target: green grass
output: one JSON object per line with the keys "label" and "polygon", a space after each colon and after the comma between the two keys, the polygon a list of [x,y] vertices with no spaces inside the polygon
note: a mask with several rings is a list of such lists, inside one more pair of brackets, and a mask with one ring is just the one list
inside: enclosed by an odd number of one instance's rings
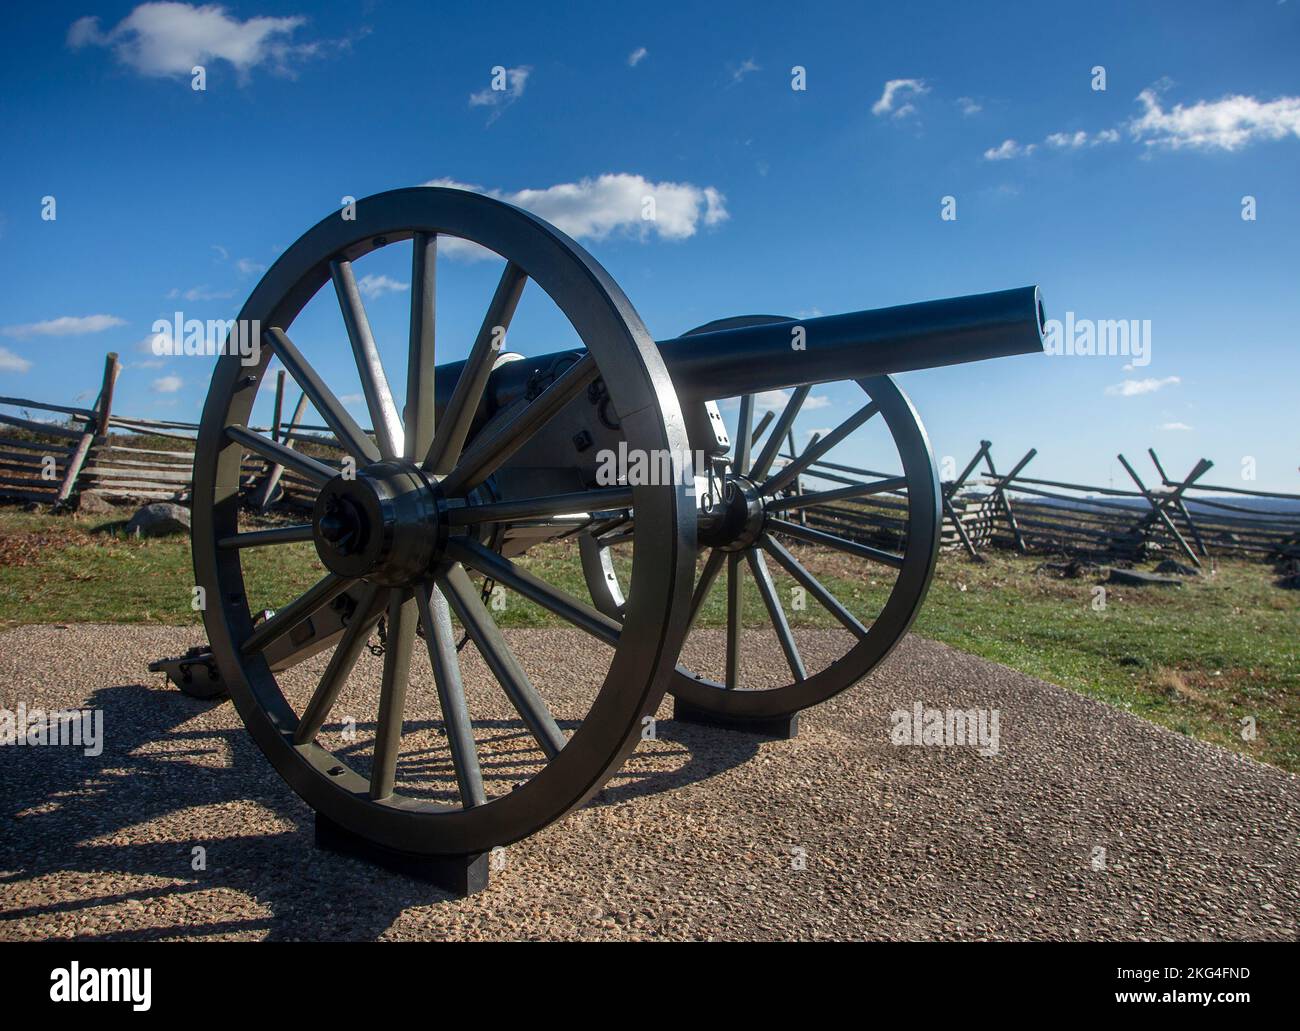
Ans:
{"label": "green grass", "polygon": [[[1258,562],[1220,561],[1214,575],[1192,580],[1180,589],[1108,587],[1104,612],[1092,607],[1095,577],[1065,581],[1036,571],[1040,560],[992,552],[982,565],[945,553],[915,632],[1106,701],[1182,733],[1212,741],[1298,773],[1300,765],[1300,593],[1276,588],[1271,568]],[[85,622],[197,624],[200,615],[191,608],[193,577],[188,539],[131,540],[112,530],[112,519],[38,514],[0,508],[0,625]],[[259,608],[280,606],[323,575],[310,543],[248,551],[244,570],[251,601]],[[804,550],[800,557],[849,608],[866,620],[876,613],[892,582],[892,574],[864,578],[864,569],[852,560]],[[522,562],[540,576],[582,598],[586,597],[573,545],[559,544],[535,550]],[[514,597],[498,618],[507,626],[554,626],[551,614]],[[788,612],[794,625],[836,625],[810,598],[806,610]],[[702,611],[700,625],[720,626],[724,617],[724,594],[719,585]],[[751,583],[745,591],[747,625],[766,626],[766,615]],[[793,583],[770,563],[788,611]],[[1241,739],[1241,719],[1256,720],[1256,740]]]}

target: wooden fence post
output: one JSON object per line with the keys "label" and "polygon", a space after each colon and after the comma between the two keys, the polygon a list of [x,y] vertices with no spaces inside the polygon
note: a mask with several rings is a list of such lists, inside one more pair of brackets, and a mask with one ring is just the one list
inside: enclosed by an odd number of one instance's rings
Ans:
{"label": "wooden fence post", "polygon": [[982,459],[986,458],[991,447],[991,441],[983,440],[979,449],[963,471],[954,481],[942,487],[942,510],[952,521],[955,530],[971,559],[978,559],[977,551],[952,503],[952,499],[961,488]]}
{"label": "wooden fence post", "polygon": [[271,430],[271,436],[274,441],[280,442],[280,427],[282,419],[282,410],[284,391],[286,379],[286,371],[282,369],[278,372],[274,398],[273,419]]}
{"label": "wooden fence post", "polygon": [[1183,492],[1214,465],[1211,461],[1201,458],[1186,479],[1180,482],[1169,480],[1153,448],[1148,448],[1148,452],[1165,487],[1174,487],[1170,502],[1176,506],[1183,517],[1192,535],[1201,556],[1207,556],[1208,552],[1199,531],[1183,498]]}
{"label": "wooden fence post", "polygon": [[1008,498],[1005,493],[1007,486],[1037,454],[1036,449],[1031,448],[1009,473],[1002,477],[997,474],[990,452],[986,452],[985,459],[990,475],[996,482],[994,486],[994,499],[1005,515],[1012,532],[1017,550],[1023,553],[1027,553],[1027,548]]}
{"label": "wooden fence post", "polygon": [[1163,499],[1158,500],[1152,491],[1147,488],[1123,454],[1119,454],[1117,457],[1151,507],[1151,511],[1145,514],[1133,527],[1133,532],[1138,533],[1157,519],[1161,522],[1187,557],[1199,568],[1201,563],[1194,551],[1166,513]]}
{"label": "wooden fence post", "polygon": [[[274,491],[280,480],[284,471],[284,466],[276,463],[270,463],[265,477],[252,502],[260,510],[266,510]],[[300,424],[305,412],[308,397],[303,392],[298,401],[290,421],[285,430],[285,439],[281,442],[288,448],[294,448],[293,430]],[[277,424],[279,420],[277,411]]]}
{"label": "wooden fence post", "polygon": [[92,409],[92,418],[87,420],[81,437],[71,455],[55,502],[65,502],[71,495],[77,479],[97,436],[107,436],[115,384],[121,368],[117,353],[109,352],[106,356],[101,391]]}

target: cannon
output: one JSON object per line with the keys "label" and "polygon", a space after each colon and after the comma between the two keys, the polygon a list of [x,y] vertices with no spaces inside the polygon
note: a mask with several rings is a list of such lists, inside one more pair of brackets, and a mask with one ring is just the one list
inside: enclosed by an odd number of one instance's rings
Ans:
{"label": "cannon", "polygon": [[[200,694],[225,686],[252,737],[280,776],[317,812],[318,842],[343,843],[397,867],[452,871],[461,892],[482,886],[485,855],[540,830],[586,801],[620,768],[668,691],[681,718],[751,730],[791,727],[797,714],[860,681],[886,656],[912,623],[935,570],[942,498],[928,441],[915,411],[888,374],[1042,350],[1043,307],[1036,287],[804,320],[767,315],[723,319],[656,344],[611,276],[580,246],[535,215],[484,195],[432,186],[387,192],[356,202],[354,218],[328,216],[294,243],[256,284],[237,322],[255,328],[262,345],[255,365],[230,352],[217,361],[197,440],[193,490],[193,554],[211,652],[185,661],[208,664]],[[522,598],[594,641],[580,661],[599,665],[589,696],[555,711],[543,674],[527,672],[499,626],[488,588]],[[466,360],[436,366],[434,292],[439,240],[485,248],[505,264]],[[410,324],[404,399],[390,389],[352,268],[359,259],[409,240],[411,256]],[[296,342],[295,318],[332,281],[372,427],[364,429]],[[441,796],[413,783],[402,753],[409,667],[416,649],[427,652],[439,703],[448,786]],[[514,714],[512,776],[486,777],[479,751],[491,746],[467,699],[457,638],[471,642]],[[249,428],[253,404],[274,355],[320,416],[336,459],[292,433],[271,435]],[[310,520],[241,530],[249,488],[240,467],[249,451],[313,486]],[[330,721],[368,643],[378,633],[384,660],[369,748],[342,744]],[[582,345],[527,358],[503,348],[512,317],[528,284],[556,307]],[[251,604],[245,564],[285,546],[316,569],[312,586],[269,612]],[[848,539],[805,518],[808,509],[868,504],[889,498],[898,530],[889,546]],[[823,384],[839,384],[857,396],[850,415],[799,449],[794,420]],[[798,614],[776,585],[776,576],[829,622],[840,655],[827,663],[806,663],[798,645]],[[837,477],[831,449],[876,430],[894,465],[870,479]],[[725,643],[712,666],[681,658],[691,627],[724,594]],[[578,569],[565,588],[519,558],[542,546],[558,548]],[[746,659],[751,649],[779,650],[789,678],[752,679]],[[320,668],[309,696],[288,696],[282,674],[310,660]],[[745,628],[746,580],[756,587],[771,633]],[[632,475],[626,459],[643,458],[652,472],[663,455],[673,475]],[[717,402],[736,398],[736,430],[731,440]]]}

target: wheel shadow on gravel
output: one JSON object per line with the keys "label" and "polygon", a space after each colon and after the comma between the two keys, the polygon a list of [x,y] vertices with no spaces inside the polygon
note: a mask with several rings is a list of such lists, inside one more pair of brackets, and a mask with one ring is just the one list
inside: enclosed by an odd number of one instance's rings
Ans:
{"label": "wheel shadow on gravel", "polygon": [[[670,791],[714,777],[754,758],[763,739],[744,733],[674,721],[657,721],[655,746],[641,747],[626,759],[622,768],[585,805],[610,806]],[[474,720],[474,726],[480,747],[480,765],[485,783],[497,786],[521,782],[538,772],[544,760],[521,720]],[[404,749],[398,763],[399,790],[414,797],[439,804],[459,804],[453,764],[445,744],[438,749]],[[354,724],[362,743],[334,749],[334,753],[362,776],[369,776],[371,768],[370,744],[378,726],[371,721]],[[432,732],[441,737],[441,721],[406,720],[403,733],[407,738]],[[572,733],[581,725],[579,721],[559,720],[560,729]]]}
{"label": "wheel shadow on gravel", "polygon": [[[272,940],[377,939],[407,909],[457,900],[435,886],[315,848],[313,813],[276,775],[242,727],[231,729],[186,726],[218,703],[195,700],[177,692],[132,683],[95,690],[85,706],[104,712],[103,752],[90,757],[77,747],[0,747],[0,825],[0,939],[16,937],[4,927],[19,920],[51,926],[42,936],[50,940],[148,940],[252,933]],[[658,724],[659,748],[634,754],[621,774],[587,804],[600,806],[619,804],[710,777],[751,757],[758,743],[732,733],[724,745],[706,729],[663,721]],[[234,804],[259,806],[296,829],[247,834],[185,836],[185,813]],[[177,920],[169,914],[202,912],[204,892],[237,892],[263,913],[243,919]],[[101,876],[113,886],[100,894],[73,894],[84,889],[55,885],[69,872],[83,873],[81,883]],[[191,866],[195,845],[206,850],[207,870],[195,871]],[[667,758],[675,767],[665,771],[649,765]],[[25,903],[13,904],[20,884]],[[503,721],[502,732],[520,730]],[[29,884],[48,877],[48,887]]]}
{"label": "wheel shadow on gravel", "polygon": [[[634,799],[653,796],[711,779],[754,758],[765,739],[746,733],[671,720],[659,720],[656,725],[656,735],[660,746],[653,751],[637,751],[630,756],[622,769],[588,804],[599,806],[623,804]],[[656,769],[655,764],[680,764],[671,769]]]}

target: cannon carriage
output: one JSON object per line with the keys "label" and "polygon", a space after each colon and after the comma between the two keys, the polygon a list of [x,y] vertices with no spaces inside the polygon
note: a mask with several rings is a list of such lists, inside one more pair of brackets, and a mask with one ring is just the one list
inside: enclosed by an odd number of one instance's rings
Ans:
{"label": "cannon carriage", "polygon": [[[758,315],[726,319],[656,344],[618,286],[582,247],[526,211],[481,195],[443,188],[414,188],[361,199],[351,221],[332,215],[307,232],[265,274],[240,313],[240,324],[260,326],[261,361],[250,368],[233,355],[218,361],[204,411],[195,458],[193,540],[196,583],[205,589],[210,678],[195,678],[199,694],[227,688],[247,728],[278,773],[317,812],[319,837],[399,866],[455,871],[459,891],[482,886],[485,853],[531,834],[583,803],[620,768],[667,691],[676,696],[678,717],[744,729],[791,732],[796,714],[860,681],[886,656],[912,623],[933,574],[941,530],[941,493],[925,431],[889,373],[1042,350],[1043,309],[1035,287],[807,320]],[[556,717],[542,679],[525,671],[486,600],[484,584],[499,585],[594,639],[605,657],[584,712]],[[439,239],[470,241],[505,259],[501,277],[466,360],[436,366],[434,291]],[[411,247],[411,311],[404,399],[393,396],[352,267],[374,251],[400,245]],[[417,647],[429,656],[454,783],[454,802],[405,790],[400,769],[410,663]],[[457,640],[471,640],[527,735],[534,761],[523,777],[506,784],[485,776],[479,753],[484,743],[467,700]],[[332,282],[372,423],[365,431],[295,342],[294,318]],[[249,428],[252,407],[273,355],[302,389],[345,457],[332,463]],[[241,462],[249,451],[317,486],[310,522],[241,531]],[[372,634],[382,627],[383,665],[373,741],[365,761],[332,747],[323,731]],[[254,552],[310,541],[322,574],[312,588],[263,617],[250,605],[243,562]],[[799,510],[831,500],[860,505],[886,493],[907,507],[898,549],[874,547],[808,526]],[[525,288],[545,293],[583,346],[527,358],[503,350],[511,320]],[[874,431],[894,456],[894,472],[875,481],[837,486],[816,481],[812,463]],[[793,584],[843,632],[841,655],[825,665],[807,663],[774,576]],[[780,455],[814,386],[842,382],[858,396],[853,413],[798,454]],[[752,584],[770,628],[762,646],[778,648],[789,675],[777,683],[753,681],[746,668],[745,601]],[[724,596],[725,654],[708,670],[678,660],[701,611]],[[586,596],[558,587],[517,559],[540,545],[567,540]],[[609,479],[609,455],[692,456],[682,476]],[[318,654],[325,667],[309,699],[290,702],[277,678]],[[729,436],[717,402],[737,398],[736,431]],[[844,585],[880,578],[864,598],[842,597]],[[834,556],[834,577],[819,575],[814,557]]]}

